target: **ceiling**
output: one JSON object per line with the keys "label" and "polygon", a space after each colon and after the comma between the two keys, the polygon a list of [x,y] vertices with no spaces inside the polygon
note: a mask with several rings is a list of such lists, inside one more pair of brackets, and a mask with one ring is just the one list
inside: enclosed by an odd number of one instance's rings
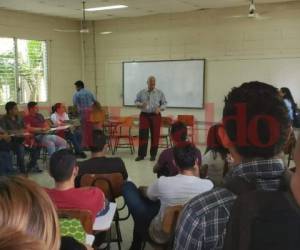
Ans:
{"label": "ceiling", "polygon": [[[86,0],[86,4],[87,8],[111,5],[122,4],[129,6],[127,9],[92,12],[87,13],[87,19],[92,20],[99,20],[124,17],[132,17],[150,15],[162,13],[169,13],[189,11],[206,8],[218,8],[240,6],[248,4],[248,0]],[[80,19],[82,15],[81,9],[82,5],[81,0],[0,0],[0,8],[27,12],[46,15]],[[298,1],[296,0],[256,0],[256,4],[265,3],[273,3],[293,1]]]}

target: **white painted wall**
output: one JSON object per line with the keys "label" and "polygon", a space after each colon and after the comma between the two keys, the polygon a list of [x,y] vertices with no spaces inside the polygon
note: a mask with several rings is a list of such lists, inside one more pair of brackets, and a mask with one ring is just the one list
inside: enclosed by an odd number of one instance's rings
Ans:
{"label": "white painted wall", "polygon": [[[122,61],[139,60],[207,58],[205,100],[215,105],[215,119],[220,119],[224,97],[231,87],[236,86],[245,81],[256,80],[266,81],[277,86],[288,86],[292,91],[296,100],[300,105],[300,93],[299,89],[300,73],[300,2],[291,2],[283,4],[261,5],[257,6],[258,11],[272,18],[262,21],[247,19],[231,19],[226,17],[233,15],[239,15],[247,12],[247,7],[219,9],[164,15],[159,15],[136,18],[128,18],[95,22],[96,42],[96,61],[98,97],[103,105],[122,107]],[[200,120],[204,120],[204,111],[195,110],[169,109],[164,114],[192,113]],[[93,74],[92,53],[87,54],[87,72],[89,76]],[[135,108],[122,108],[122,114],[139,114]],[[87,35],[87,43],[92,49],[92,42],[91,35]],[[111,35],[98,35],[102,31],[113,31]]]}
{"label": "white painted wall", "polygon": [[48,17],[40,15],[35,15],[5,10],[0,10],[0,37],[14,37],[28,39],[36,39],[49,41],[48,57],[49,59],[49,103],[52,104],[56,102],[64,102],[68,104],[72,103],[72,96],[74,92],[74,86],[73,84],[76,80],[81,79],[82,74],[81,69],[81,45],[79,32],[77,33],[59,33],[54,31],[55,28],[62,29],[78,29],[79,25],[78,21],[67,19],[52,17]]}
{"label": "white painted wall", "polygon": [[[224,96],[231,87],[239,85],[242,81],[259,80],[269,82],[277,86],[286,86],[291,89],[297,102],[300,103],[300,95],[298,79],[300,79],[300,29],[300,2],[291,2],[283,4],[261,5],[257,7],[258,11],[266,14],[270,19],[259,21],[248,19],[229,19],[228,16],[242,14],[247,11],[246,7],[219,9],[173,14],[168,14],[134,18],[128,18],[95,22],[95,45],[92,32],[84,36],[85,58],[81,59],[81,38],[79,33],[58,33],[53,31],[54,28],[67,29],[79,29],[79,22],[73,20],[14,12],[0,9],[0,36],[17,37],[28,39],[35,39],[50,40],[49,59],[49,102],[63,101],[69,105],[74,91],[73,82],[84,75],[87,85],[94,93],[98,87],[98,97],[102,104],[115,107],[120,107],[122,114],[138,114],[138,110],[134,108],[122,108],[122,61],[141,60],[207,58],[205,98],[206,102],[215,104],[215,120],[219,119],[222,109]],[[193,113],[200,120],[204,120],[204,111],[198,110],[168,109],[165,114]],[[98,34],[102,31],[113,31],[111,35],[105,36]],[[84,62],[84,74],[82,74],[82,62]],[[93,31],[93,22],[89,26]]]}

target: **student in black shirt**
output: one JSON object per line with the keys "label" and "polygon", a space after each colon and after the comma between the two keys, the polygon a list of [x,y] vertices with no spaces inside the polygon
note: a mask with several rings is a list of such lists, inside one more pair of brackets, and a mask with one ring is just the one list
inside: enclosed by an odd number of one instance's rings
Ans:
{"label": "student in black shirt", "polygon": [[121,173],[124,179],[127,180],[128,174],[124,163],[122,159],[118,157],[106,157],[106,153],[108,150],[107,138],[102,130],[94,130],[92,137],[92,144],[90,148],[92,154],[90,159],[83,161],[79,162],[79,170],[78,175],[75,181],[75,186],[80,186],[80,179],[82,175],[87,174],[102,174],[117,173]]}
{"label": "student in black shirt", "polygon": [[[1,121],[2,126],[5,131],[9,131],[13,133],[18,132],[20,132],[24,130],[24,123],[22,118],[18,115],[19,113],[16,102],[7,102],[5,106],[6,112]],[[20,173],[25,173],[25,151],[23,143],[24,142],[24,138],[23,136],[19,136],[17,137],[12,137],[11,140],[11,149],[13,150],[17,157],[17,164],[20,169]]]}
{"label": "student in black shirt", "polygon": [[[6,113],[1,120],[1,124],[2,128],[6,131],[14,134],[18,134],[18,136],[12,136],[10,142],[11,150],[16,154],[17,160],[17,164],[20,170],[20,172],[24,174],[26,172],[25,165],[25,151],[24,142],[25,138],[24,137],[25,127],[23,118],[18,114],[20,113],[16,102],[11,101],[5,104]],[[39,156],[39,150],[33,147],[30,152],[30,161],[28,164],[27,168],[35,171],[36,172],[42,172],[36,165],[37,160]]]}

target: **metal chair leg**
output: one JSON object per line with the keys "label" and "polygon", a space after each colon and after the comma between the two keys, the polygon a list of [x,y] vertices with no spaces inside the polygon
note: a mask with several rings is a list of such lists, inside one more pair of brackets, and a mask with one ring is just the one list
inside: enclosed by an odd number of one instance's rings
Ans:
{"label": "metal chair leg", "polygon": [[113,148],[112,152],[113,156],[116,152],[119,145],[119,140],[121,139],[117,136],[116,138],[115,136],[115,144]]}
{"label": "metal chair leg", "polygon": [[131,152],[132,156],[134,154],[133,145],[132,139],[130,135],[128,138],[128,139],[130,147]]}
{"label": "metal chair leg", "polygon": [[168,136],[165,137],[166,141],[166,147],[169,148],[169,143]]}

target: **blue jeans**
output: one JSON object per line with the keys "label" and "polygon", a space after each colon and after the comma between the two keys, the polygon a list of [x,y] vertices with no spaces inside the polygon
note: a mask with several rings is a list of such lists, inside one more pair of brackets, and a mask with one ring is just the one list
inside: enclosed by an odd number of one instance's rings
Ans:
{"label": "blue jeans", "polygon": [[81,136],[79,131],[74,131],[74,133],[73,133],[70,131],[66,131],[65,134],[66,139],[70,141],[74,147],[75,153],[79,153],[83,151],[81,147]]}
{"label": "blue jeans", "polygon": [[40,156],[40,147],[35,146],[31,148],[30,149],[30,160],[27,166],[27,171],[29,171],[35,168],[36,166],[37,168],[37,162]]}
{"label": "blue jeans", "polygon": [[13,171],[12,156],[10,151],[0,151],[0,176],[8,174]]}
{"label": "blue jeans", "polygon": [[12,142],[12,149],[16,155],[17,159],[17,165],[19,168],[21,173],[25,173],[26,172],[25,167],[25,148],[23,144],[21,143],[14,142],[13,144]]}
{"label": "blue jeans", "polygon": [[37,135],[36,138],[37,140],[41,145],[42,146],[47,148],[47,150],[49,157],[56,151],[61,149],[68,148],[67,142],[62,138],[58,136],[49,134],[45,135]]}
{"label": "blue jeans", "polygon": [[130,182],[126,182],[123,186],[122,190],[123,196],[128,207],[128,209],[132,216],[134,221],[133,241],[132,245],[132,249],[136,250],[141,249],[142,241],[143,241],[149,238],[148,233],[148,229],[151,222],[154,217],[158,214],[160,207],[160,202],[158,201],[154,202],[145,197],[142,196],[137,188],[134,183]]}

